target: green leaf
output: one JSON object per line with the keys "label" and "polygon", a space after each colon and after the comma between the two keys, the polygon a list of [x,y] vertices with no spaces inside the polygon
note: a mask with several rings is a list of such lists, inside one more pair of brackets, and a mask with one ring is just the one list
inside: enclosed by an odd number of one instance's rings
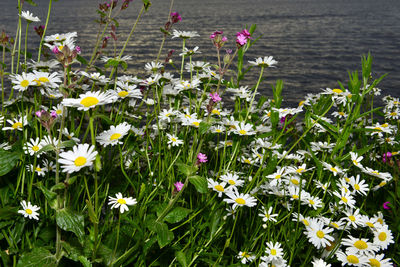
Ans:
{"label": "green leaf", "polygon": [[147,228],[157,234],[157,240],[160,247],[161,248],[162,248],[167,245],[174,239],[174,235],[172,231],[169,230],[167,224],[166,224],[162,222],[158,222],[155,220],[149,220],[147,223]]}
{"label": "green leaf", "polygon": [[19,158],[20,158],[20,154],[15,152],[11,152],[2,150],[1,152],[0,150],[0,176],[2,176],[6,174],[12,170],[17,163]]}
{"label": "green leaf", "polygon": [[186,216],[192,212],[192,210],[185,208],[181,207],[177,207],[174,209],[169,213],[165,216],[164,220],[170,223],[175,223],[179,222],[185,218]]}
{"label": "green leaf", "polygon": [[37,4],[32,0],[25,0],[25,2],[26,2],[33,6],[37,6]]}
{"label": "green leaf", "polygon": [[56,216],[56,221],[58,226],[62,229],[66,231],[70,231],[76,234],[82,244],[84,239],[85,234],[84,229],[84,216],[74,211],[67,209],[62,209],[57,211]]}
{"label": "green leaf", "polygon": [[56,255],[51,254],[47,249],[40,247],[36,248],[35,248],[30,252],[22,254],[22,255],[19,260],[17,266],[20,267],[38,267],[36,266],[45,267],[52,267],[57,266],[57,260],[55,256]]}
{"label": "green leaf", "polygon": [[179,171],[186,175],[187,176],[189,176],[193,174],[197,171],[198,168],[194,166],[190,166],[183,163],[176,163],[177,166]]}
{"label": "green leaf", "polygon": [[97,115],[93,116],[94,120],[96,118],[100,118],[106,121],[106,123],[110,125],[114,123],[109,119],[110,118],[106,116],[101,114],[95,114]]}
{"label": "green leaf", "polygon": [[86,59],[79,55],[77,55],[76,59],[81,63],[85,65],[89,64],[88,63]]}
{"label": "green leaf", "polygon": [[68,147],[72,147],[77,144],[76,143],[74,140],[67,140],[69,141],[65,141],[61,143],[61,147],[66,148]]}
{"label": "green leaf", "polygon": [[199,176],[195,175],[197,176],[190,176],[189,178],[189,182],[195,186],[196,190],[200,193],[207,193],[208,191],[208,185],[207,180],[203,177]]}
{"label": "green leaf", "polygon": [[91,202],[87,200],[86,199],[87,207],[88,207],[89,219],[92,223],[98,224],[98,220],[96,214],[95,214],[93,206]]}
{"label": "green leaf", "polygon": [[207,123],[203,121],[202,121],[199,126],[199,131],[200,135],[202,135],[208,131],[211,126],[211,124]]}
{"label": "green leaf", "polygon": [[34,185],[41,190],[49,204],[52,209],[56,209],[57,207],[57,202],[56,198],[57,194],[54,192],[48,189],[44,186],[43,186],[42,182],[39,182]]}
{"label": "green leaf", "polygon": [[83,256],[79,256],[78,258],[80,262],[81,262],[84,267],[91,267],[92,265],[92,264],[87,258]]}
{"label": "green leaf", "polygon": [[37,153],[48,152],[46,151],[51,151],[55,150],[53,145],[51,144],[49,144],[45,146],[40,149]]}
{"label": "green leaf", "polygon": [[180,264],[184,267],[188,266],[186,259],[185,253],[182,251],[176,251],[175,255],[176,257],[176,258]]}
{"label": "green leaf", "polygon": [[3,207],[5,208],[0,208],[0,219],[6,220],[10,219],[14,217],[16,213],[16,208],[12,207]]}

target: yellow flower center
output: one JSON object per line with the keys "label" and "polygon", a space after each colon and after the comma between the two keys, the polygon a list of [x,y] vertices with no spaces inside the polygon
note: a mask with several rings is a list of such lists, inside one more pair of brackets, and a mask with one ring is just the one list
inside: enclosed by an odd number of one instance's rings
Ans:
{"label": "yellow flower center", "polygon": [[122,204],[126,204],[126,200],[124,199],[118,199],[117,202],[122,205]]}
{"label": "yellow flower center", "polygon": [[41,82],[46,83],[44,82],[49,82],[49,79],[46,77],[40,77],[38,80]]}
{"label": "yellow flower center", "polygon": [[29,86],[29,81],[28,80],[25,80],[21,81],[20,85],[23,87],[25,87]]}
{"label": "yellow flower center", "polygon": [[171,141],[174,142],[176,142],[178,140],[176,139],[177,138],[171,137]]}
{"label": "yellow flower center", "polygon": [[80,104],[86,107],[89,107],[94,106],[99,103],[99,101],[96,97],[88,96],[81,100]]}
{"label": "yellow flower center", "polygon": [[86,162],[86,158],[81,156],[79,157],[77,157],[74,162],[75,165],[79,167],[84,165]]}
{"label": "yellow flower center", "polygon": [[220,133],[223,131],[220,129],[216,129],[215,132]]}
{"label": "yellow flower center", "polygon": [[274,255],[274,257],[277,253],[276,249],[271,249],[270,251],[271,255]]}
{"label": "yellow flower center", "polygon": [[367,249],[368,247],[367,243],[365,241],[359,240],[357,241],[353,244],[356,248],[357,248],[361,250]]}
{"label": "yellow flower center", "polygon": [[387,234],[385,232],[381,232],[378,236],[379,240],[383,242],[384,241],[387,239]]}
{"label": "yellow flower center", "polygon": [[241,205],[245,205],[246,203],[246,201],[242,198],[238,198],[234,201],[237,203]]}
{"label": "yellow flower center", "polygon": [[297,195],[292,195],[293,200],[294,199],[298,199],[300,197]]}
{"label": "yellow flower center", "polygon": [[251,161],[249,159],[245,159],[244,162],[248,164],[251,164]]}
{"label": "yellow flower center", "polygon": [[196,121],[192,123],[194,126],[199,127],[199,125],[200,123]]}
{"label": "yellow flower center", "polygon": [[302,220],[304,224],[304,225],[309,226],[309,224],[308,220],[304,219]]}
{"label": "yellow flower center", "polygon": [[336,222],[332,222],[331,225],[332,226],[336,228],[339,228],[339,226]]}
{"label": "yellow flower center", "polygon": [[397,115],[397,112],[391,112],[390,115],[393,116]]}
{"label": "yellow flower center", "polygon": [[379,261],[375,259],[371,258],[372,259],[369,259],[370,266],[376,267],[380,267],[381,265]]}
{"label": "yellow flower center", "polygon": [[275,176],[275,179],[280,179],[281,178],[281,174],[280,176],[279,174]]}
{"label": "yellow flower center", "polygon": [[343,112],[338,112],[339,115],[344,116],[346,114]]}
{"label": "yellow flower center", "polygon": [[21,122],[17,122],[13,124],[12,127],[14,129],[16,129],[22,127],[22,123]]}
{"label": "yellow flower center", "polygon": [[377,221],[381,224],[383,225],[384,223],[382,218],[378,218]]}
{"label": "yellow flower center", "polygon": [[65,46],[61,45],[57,48],[61,51],[62,51],[62,50],[64,47]]}
{"label": "yellow flower center", "polygon": [[381,187],[387,184],[386,183],[385,181],[382,182],[378,185]]}
{"label": "yellow flower center", "polygon": [[340,89],[333,89],[332,91],[337,94],[340,94],[344,92]]}
{"label": "yellow flower center", "polygon": [[360,188],[359,184],[354,184],[354,189],[356,190],[360,190]]}
{"label": "yellow flower center", "polygon": [[241,130],[238,132],[242,135],[244,135],[248,132],[246,131],[242,129],[243,130]]}
{"label": "yellow flower center", "polygon": [[373,223],[369,222],[365,222],[367,223],[365,224],[371,228],[374,228],[375,227]]}
{"label": "yellow flower center", "polygon": [[26,209],[25,212],[30,215],[34,212],[30,209]]}
{"label": "yellow flower center", "polygon": [[62,114],[62,110],[61,109],[57,109],[56,112],[57,116],[58,115]]}
{"label": "yellow flower center", "polygon": [[353,163],[356,165],[358,165],[358,162],[355,160],[353,160]]}
{"label": "yellow flower center", "polygon": [[389,124],[387,123],[383,123],[385,124],[380,125],[385,128],[389,126]]}
{"label": "yellow flower center", "polygon": [[306,170],[304,168],[300,168],[296,170],[297,173],[301,173]]}
{"label": "yellow flower center", "polygon": [[219,185],[214,186],[215,189],[220,192],[224,192],[224,190],[223,186]]}
{"label": "yellow flower center", "polygon": [[299,181],[296,179],[291,179],[291,182],[295,185],[299,185]]}
{"label": "yellow flower center", "polygon": [[329,169],[332,171],[333,172],[338,172],[336,168],[333,167]]}
{"label": "yellow flower center", "polygon": [[228,180],[228,183],[231,185],[235,185],[236,184],[234,180]]}
{"label": "yellow flower center", "polygon": [[302,106],[305,102],[304,100],[302,101],[300,101],[298,106]]}
{"label": "yellow flower center", "polygon": [[350,214],[349,218],[353,223],[356,219],[355,216],[351,215]]}
{"label": "yellow flower center", "polygon": [[118,139],[122,136],[121,135],[120,133],[115,133],[110,136],[110,141],[113,141]]}
{"label": "yellow flower center", "polygon": [[124,91],[120,91],[118,94],[119,97],[125,98],[129,93],[130,92]]}
{"label": "yellow flower center", "polygon": [[35,170],[39,172],[43,170],[39,167],[35,167],[37,168]]}
{"label": "yellow flower center", "polygon": [[380,132],[381,131],[383,130],[379,127],[375,127],[374,130],[376,130]]}
{"label": "yellow flower center", "polygon": [[313,205],[316,203],[311,199],[310,198],[309,202],[312,206]]}
{"label": "yellow flower center", "polygon": [[350,263],[356,264],[359,263],[359,260],[357,256],[352,255],[348,255],[347,257],[347,261]]}
{"label": "yellow flower center", "polygon": [[212,112],[212,114],[215,114],[220,115],[220,111],[216,109],[213,109]]}
{"label": "yellow flower center", "polygon": [[321,239],[323,238],[325,234],[324,233],[324,232],[320,230],[316,232],[317,237]]}
{"label": "yellow flower center", "polygon": [[349,202],[348,201],[346,197],[341,197],[341,200],[345,203]]}
{"label": "yellow flower center", "polygon": [[233,144],[233,142],[227,141],[226,144],[226,146],[232,146]]}
{"label": "yellow flower center", "polygon": [[39,147],[35,145],[35,146],[32,147],[32,150],[35,152],[39,151],[40,148]]}

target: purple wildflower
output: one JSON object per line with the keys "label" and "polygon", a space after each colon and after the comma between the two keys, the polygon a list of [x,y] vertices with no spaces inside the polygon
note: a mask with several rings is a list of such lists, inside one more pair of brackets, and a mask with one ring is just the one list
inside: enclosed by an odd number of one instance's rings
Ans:
{"label": "purple wildflower", "polygon": [[171,22],[174,24],[180,21],[182,21],[182,18],[178,12],[173,12],[170,14]]}
{"label": "purple wildflower", "polygon": [[387,210],[391,209],[389,205],[392,203],[388,201],[384,203],[383,204],[383,208]]}
{"label": "purple wildflower", "polygon": [[217,92],[213,93],[209,93],[211,94],[209,95],[214,103],[216,103],[222,100],[222,99]]}
{"label": "purple wildflower", "polygon": [[181,181],[177,181],[179,182],[174,183],[175,189],[177,192],[181,191],[184,185]]}
{"label": "purple wildflower", "polygon": [[205,154],[201,153],[200,152],[197,156],[198,162],[200,163],[204,163],[208,161],[207,156]]}

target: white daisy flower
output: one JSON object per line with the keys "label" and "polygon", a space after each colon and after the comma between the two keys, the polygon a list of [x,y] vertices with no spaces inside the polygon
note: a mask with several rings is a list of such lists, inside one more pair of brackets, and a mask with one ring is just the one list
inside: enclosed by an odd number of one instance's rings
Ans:
{"label": "white daisy flower", "polygon": [[363,255],[367,255],[374,252],[379,251],[379,246],[378,246],[373,243],[369,242],[367,238],[357,238],[350,236],[347,237],[349,238],[344,238],[341,240],[341,244],[345,246],[347,246],[346,251],[347,252],[353,254]]}
{"label": "white daisy flower", "polygon": [[168,139],[168,144],[172,144],[172,146],[178,146],[183,144],[184,143],[183,140],[178,139],[178,137],[174,135],[168,134],[168,133],[166,134]]}
{"label": "white daisy flower", "polygon": [[112,205],[111,208],[120,208],[120,213],[124,213],[124,212],[129,210],[128,206],[131,206],[136,204],[137,203],[136,199],[134,199],[131,197],[127,198],[122,196],[122,194],[121,193],[117,193],[115,198],[109,196],[109,205]]}
{"label": "white daisy flower", "polygon": [[334,241],[334,237],[328,234],[332,232],[333,232],[334,228],[324,228],[324,224],[323,221],[317,220],[319,221],[313,221],[311,222],[309,227],[306,227],[306,234],[310,243],[312,243],[317,249],[324,248]]}
{"label": "white daisy flower", "polygon": [[84,71],[81,71],[80,74],[96,82],[98,82],[102,84],[104,84],[111,81],[110,80],[110,79],[105,77],[105,75],[101,75],[101,74],[97,72],[93,73],[88,73]]}
{"label": "white daisy flower", "polygon": [[61,116],[65,115],[63,113],[63,106],[62,104],[58,104],[58,105],[52,107],[52,111],[54,111],[57,116]]}
{"label": "white daisy flower", "polygon": [[356,167],[358,167],[362,169],[363,167],[361,163],[361,161],[363,158],[363,156],[358,156],[358,154],[354,152],[350,152],[351,159],[353,163]]}
{"label": "white daisy flower", "polygon": [[28,73],[22,72],[22,74],[10,75],[10,76],[12,80],[13,87],[15,90],[23,92],[23,91],[27,90],[29,86],[34,84],[33,80],[36,78],[30,73]]}
{"label": "white daisy flower", "polygon": [[226,189],[230,188],[228,189],[235,187],[240,187],[244,185],[244,180],[240,179],[238,175],[235,173],[228,172],[227,174],[221,175],[220,180],[229,184],[228,188]]}
{"label": "white daisy flower", "polygon": [[145,70],[150,73],[155,73],[162,69],[164,67],[162,63],[151,61],[153,62],[146,63],[145,66]]}
{"label": "white daisy flower", "polygon": [[83,168],[83,167],[87,167],[92,166],[98,152],[94,151],[95,147],[88,144],[80,144],[74,146],[72,151],[60,153],[59,157],[60,157],[59,161],[63,170],[61,171],[71,173],[76,172]]}
{"label": "white daisy flower", "polygon": [[195,31],[179,31],[174,29],[172,34],[172,38],[180,38],[185,39],[192,38],[198,36],[199,36],[197,32]]}
{"label": "white daisy flower", "polygon": [[180,56],[188,56],[201,53],[200,51],[196,51],[200,48],[197,46],[192,49],[189,49],[185,47],[183,48],[183,52],[178,55]]}
{"label": "white daisy flower", "polygon": [[353,194],[349,191],[345,191],[347,190],[342,189],[340,193],[336,191],[333,192],[334,195],[340,199],[339,204],[345,205],[346,206],[350,208],[355,208],[355,204],[356,202],[352,195]]}
{"label": "white daisy flower", "polygon": [[225,187],[227,183],[225,182],[219,183],[210,178],[207,178],[208,186],[209,189],[210,187],[214,191],[218,192],[218,197],[221,197],[223,192],[224,194],[227,189]]}
{"label": "white daisy flower", "polygon": [[383,225],[385,226],[380,226],[375,228],[374,233],[374,238],[373,243],[381,248],[381,249],[386,250],[388,246],[392,243],[394,243],[393,235],[389,228],[388,229],[388,225]]}
{"label": "white daisy flower", "polygon": [[268,259],[268,261],[277,260],[281,258],[283,258],[283,249],[281,248],[281,244],[278,242],[272,243],[274,242],[266,242],[266,248],[265,252],[266,256]]}
{"label": "white daisy flower", "polygon": [[393,267],[394,266],[393,263],[389,262],[392,260],[389,258],[384,259],[385,255],[386,254],[381,254],[377,255],[371,254],[372,255],[368,255],[367,258],[369,266],[389,267]]}
{"label": "white daisy flower", "polygon": [[234,209],[238,206],[242,207],[243,206],[252,207],[256,205],[257,203],[257,199],[253,197],[248,194],[240,193],[236,190],[230,190],[232,191],[228,191],[225,193],[228,198],[226,198],[223,200],[229,204],[233,204],[232,209]]}
{"label": "white daisy flower", "polygon": [[105,92],[96,91],[98,92],[87,92],[83,94],[79,95],[78,99],[71,98],[67,98],[63,100],[61,104],[65,106],[72,107],[77,107],[79,111],[80,110],[87,111],[91,108],[95,108],[96,106],[101,105],[109,104],[114,102],[118,99],[117,98],[113,93],[113,92],[109,90]]}
{"label": "white daisy flower", "polygon": [[41,177],[45,176],[45,172],[47,171],[46,169],[41,167],[38,165],[34,168],[35,167],[31,164],[29,165],[27,165],[26,168],[29,172],[33,172],[34,170],[35,174],[36,172],[38,176],[43,176]]}
{"label": "white daisy flower", "polygon": [[21,11],[21,15],[20,16],[26,20],[28,20],[26,21],[30,23],[33,22],[40,22],[40,19],[37,17],[33,16],[33,13],[31,13],[28,11]]}
{"label": "white daisy flower", "polygon": [[25,154],[28,154],[32,156],[36,154],[36,157],[39,157],[41,153],[38,153],[38,152],[42,147],[42,145],[40,143],[40,139],[38,138],[34,139],[32,138],[24,145]]}
{"label": "white daisy flower", "polygon": [[339,250],[335,252],[335,254],[337,258],[343,265],[344,266],[348,264],[350,266],[354,265],[355,266],[364,266],[368,264],[368,259],[364,256],[360,256],[359,254],[355,253],[347,252],[345,253]]}
{"label": "white daisy flower", "polygon": [[18,213],[22,214],[25,217],[29,217],[27,218],[32,219],[39,220],[39,213],[36,211],[40,210],[40,207],[31,204],[31,202],[28,202],[28,203],[24,200],[22,201],[21,202],[22,210],[18,210]]}
{"label": "white daisy flower", "polygon": [[350,181],[349,182],[351,186],[352,186],[354,190],[353,193],[355,192],[361,195],[365,195],[366,197],[368,190],[369,192],[369,187],[365,180],[360,180],[360,176],[358,173],[356,177],[353,177],[355,176],[350,177]]}
{"label": "white daisy flower", "polygon": [[98,142],[105,147],[109,145],[124,144],[121,140],[129,131],[131,129],[131,125],[126,122],[124,122],[116,126],[112,125],[109,130],[103,132],[98,136],[96,137],[96,141]]}
{"label": "white daisy flower", "polygon": [[240,260],[242,264],[245,264],[249,262],[249,263],[253,261],[256,257],[253,255],[247,252],[241,251],[240,251],[236,257]]}
{"label": "white daisy flower", "polygon": [[64,128],[62,132],[62,134],[66,137],[67,137],[68,140],[73,140],[75,143],[79,143],[80,141],[80,139],[76,137],[73,136],[76,135],[72,132],[69,132],[68,128]]}
{"label": "white daisy flower", "polygon": [[26,126],[28,123],[27,118],[26,116],[22,116],[18,118],[14,118],[13,120],[7,120],[7,122],[12,126],[8,127],[3,127],[2,129],[3,131],[8,130],[17,130],[21,131],[23,130],[23,126]]}
{"label": "white daisy flower", "polygon": [[249,61],[250,64],[255,66],[264,67],[276,67],[272,65],[274,65],[278,63],[276,60],[274,60],[272,56],[268,56],[263,58],[261,57],[255,59],[257,60],[253,61]]}
{"label": "white daisy flower", "polygon": [[313,267],[331,267],[331,264],[326,263],[323,259],[313,259],[312,263],[313,265]]}
{"label": "white daisy flower", "polygon": [[259,210],[261,213],[257,214],[262,218],[263,222],[271,221],[276,222],[278,221],[274,218],[278,216],[278,214],[272,214],[272,207],[269,207],[268,211],[266,211],[265,207],[263,207]]}
{"label": "white daisy flower", "polygon": [[239,122],[234,125],[235,127],[233,131],[232,132],[238,135],[253,135],[257,133],[253,130],[253,125],[248,123],[243,122]]}
{"label": "white daisy flower", "polygon": [[58,88],[59,85],[62,81],[60,75],[56,72],[51,73],[51,74],[47,72],[33,70],[33,75],[34,81],[36,86],[40,86],[43,85],[47,87]]}
{"label": "white daisy flower", "polygon": [[333,173],[334,177],[335,176],[338,174],[342,174],[343,172],[343,171],[340,167],[336,166],[334,168],[331,164],[324,162],[321,163],[324,165],[324,169],[328,170]]}

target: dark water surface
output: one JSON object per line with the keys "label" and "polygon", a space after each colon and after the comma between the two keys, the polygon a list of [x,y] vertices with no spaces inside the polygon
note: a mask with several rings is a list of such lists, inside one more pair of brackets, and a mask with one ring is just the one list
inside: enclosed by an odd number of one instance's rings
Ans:
{"label": "dark water surface", "polygon": [[[400,96],[400,1],[394,0],[261,0],[175,0],[173,11],[181,13],[183,20],[174,29],[197,31],[201,36],[189,40],[188,47],[199,46],[202,53],[198,56],[198,60],[205,59],[213,63],[217,62],[208,36],[215,30],[223,30],[230,42],[226,47],[234,48],[234,34],[246,25],[257,24],[256,36],[263,35],[247,54],[247,60],[252,60],[256,57],[272,55],[279,62],[277,68],[268,70],[262,89],[264,94],[271,95],[270,85],[278,79],[283,79],[285,101],[296,102],[306,94],[319,92],[320,88],[337,87],[337,80],[347,82],[347,71],[360,69],[360,56],[370,51],[374,58],[373,73],[377,76],[385,73],[389,74],[379,86],[385,95]],[[53,3],[48,34],[60,33],[74,31],[78,31],[78,42],[85,55],[93,48],[98,28],[94,21],[97,17],[96,10],[99,0],[60,0]],[[133,60],[129,62],[129,73],[142,75],[145,62],[155,60],[162,37],[159,29],[167,19],[170,0],[152,0],[153,4],[140,22],[125,54],[133,56]],[[0,30],[4,29],[14,37],[17,23],[16,0],[0,0]],[[118,31],[121,45],[126,38],[141,6],[141,1],[135,0],[130,7],[117,18],[121,25]],[[23,10],[29,10],[41,18],[43,25],[46,18],[48,1],[36,0],[37,8],[26,4]],[[180,40],[167,39],[164,57],[168,49],[181,49]],[[32,29],[32,42],[38,42],[39,38],[35,36]],[[257,70],[253,69],[254,83],[257,76]],[[177,52],[174,59],[179,60]]]}

